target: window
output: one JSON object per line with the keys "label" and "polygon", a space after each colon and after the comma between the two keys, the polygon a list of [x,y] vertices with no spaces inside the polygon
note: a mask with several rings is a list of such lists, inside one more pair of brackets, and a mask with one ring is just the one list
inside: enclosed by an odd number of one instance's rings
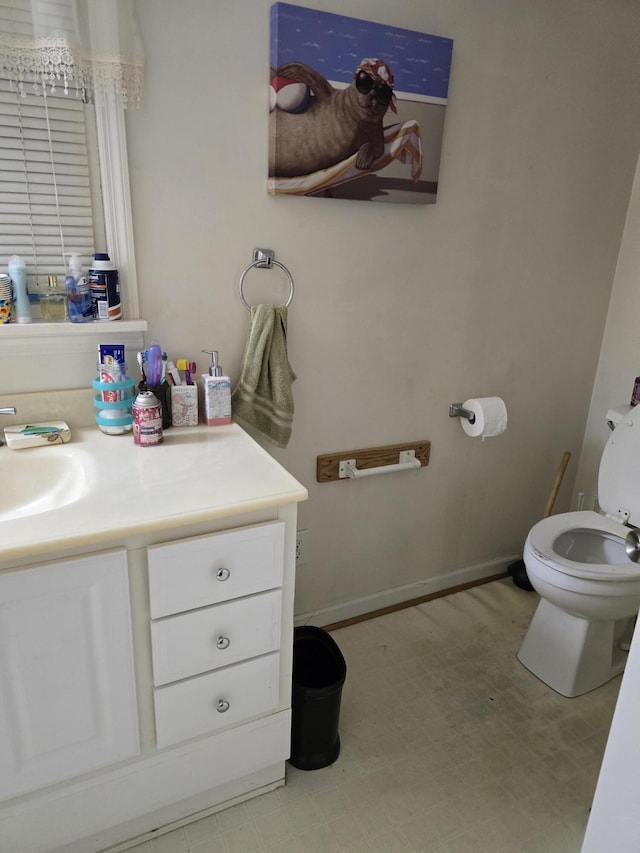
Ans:
{"label": "window", "polygon": [[[91,220],[94,243],[87,252],[82,250],[83,261],[89,262],[94,251],[106,248],[119,269],[122,291],[123,320],[112,323],[79,324],[63,323],[12,324],[0,326],[0,396],[32,391],[86,387],[95,372],[97,342],[123,343],[129,349],[141,349],[147,325],[139,315],[123,102],[127,101],[116,87],[121,84],[130,97],[128,103],[135,104],[143,78],[143,59],[136,55],[124,64],[122,77],[113,80],[110,60],[101,69],[101,56],[111,60],[120,50],[110,50],[105,40],[137,33],[134,20],[124,17],[125,7],[132,9],[131,0],[118,0],[118,4],[95,0],[11,0],[0,4],[0,21],[7,14],[15,25],[14,29],[0,27],[0,56],[14,68],[9,33],[23,36],[21,26],[37,12],[38,35],[45,35],[41,29],[46,19],[40,12],[63,8],[75,10],[73,23],[83,22],[98,39],[93,57],[86,67],[94,74],[94,101],[91,107],[82,104],[71,85],[62,107],[57,103],[62,99],[48,94],[45,107],[50,111],[80,110],[85,118],[93,112],[95,119],[95,145],[92,139],[93,120],[85,123],[87,151],[98,151],[98,170],[89,152],[88,161],[92,199],[101,187],[103,204],[85,205],[75,204],[75,214],[62,213],[63,226],[70,226],[69,236],[45,235],[52,243],[50,256],[44,251],[41,270],[38,261],[38,276],[64,271],[64,260],[60,255],[74,250],[84,227],[78,221],[77,210]],[[21,253],[15,245],[18,209],[1,205],[19,204],[15,196],[10,203],[5,197],[6,185],[0,186],[0,269],[5,268],[9,253]],[[44,231],[44,208],[52,199],[38,191],[39,198],[30,215],[34,221],[34,229]],[[0,116],[0,137],[5,138],[4,116]],[[14,152],[14,159],[28,159],[26,146],[23,155]],[[0,139],[0,160],[7,159]],[[57,208],[63,195],[59,188],[52,193],[58,195]],[[28,267],[32,252],[23,251]],[[43,98],[37,97],[38,109],[44,109]],[[6,90],[4,86],[0,92],[0,109]],[[56,367],[53,373],[47,367],[54,359]],[[55,12],[55,24],[59,24],[60,14]],[[30,271],[35,284],[35,264]],[[33,99],[26,85],[27,101]],[[59,156],[63,161],[68,154],[61,151]],[[117,97],[112,97],[115,84]]]}
{"label": "window", "polygon": [[[89,265],[94,251],[106,249],[93,108],[74,97],[23,95],[7,81],[0,79],[0,262],[5,266],[10,255],[21,255],[27,264],[29,293],[34,295],[47,286],[47,275],[65,276],[70,254],[78,254],[85,268]],[[33,315],[38,317],[38,305],[32,301]]]}

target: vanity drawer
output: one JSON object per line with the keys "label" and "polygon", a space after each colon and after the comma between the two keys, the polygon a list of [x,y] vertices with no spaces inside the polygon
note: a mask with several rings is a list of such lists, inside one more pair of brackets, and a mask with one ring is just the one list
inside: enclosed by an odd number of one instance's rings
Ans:
{"label": "vanity drawer", "polygon": [[279,684],[279,654],[271,654],[154,690],[157,746],[162,748],[227,727],[237,725],[255,717],[274,711],[278,707]]}
{"label": "vanity drawer", "polygon": [[280,644],[281,608],[281,593],[279,589],[257,595],[169,617],[151,623],[151,630],[154,684],[158,686],[277,650]]}
{"label": "vanity drawer", "polygon": [[251,594],[281,586],[283,567],[284,522],[270,522],[245,528],[154,546],[148,548],[148,562],[151,617],[156,618]]}

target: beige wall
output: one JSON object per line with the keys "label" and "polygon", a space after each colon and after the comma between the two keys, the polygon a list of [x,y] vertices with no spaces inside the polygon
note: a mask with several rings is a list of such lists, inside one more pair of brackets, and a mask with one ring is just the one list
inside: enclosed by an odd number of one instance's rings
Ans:
{"label": "beige wall", "polygon": [[597,491],[597,475],[602,450],[610,434],[605,422],[606,411],[613,406],[628,405],[632,395],[635,377],[640,375],[640,239],[640,169],[635,178],[614,281],[611,299],[588,419],[580,464],[574,492],[582,492],[586,495],[595,495]]}
{"label": "beige wall", "polygon": [[[237,282],[255,247],[270,247],[295,276],[296,296],[290,311],[289,356],[296,373],[294,434],[286,452],[265,445],[310,491],[309,501],[300,508],[300,526],[310,529],[310,562],[298,571],[297,613],[327,608],[330,615],[345,615],[493,571],[520,552],[529,526],[540,516],[563,450],[579,455],[640,139],[637,98],[640,15],[635,0],[510,0],[429,0],[313,2],[313,7],[454,38],[454,55],[437,205],[424,207],[268,196],[266,191],[269,6],[268,0],[211,1],[137,0],[148,65],[147,93],[142,111],[126,116],[141,306],[151,332],[174,355],[206,360],[199,350],[216,348],[233,380],[238,378],[248,319],[237,295]],[[316,484],[316,454],[430,438],[433,456],[429,468],[356,482]],[[506,435],[483,442],[465,437],[458,422],[448,417],[448,403],[495,393],[506,400],[510,419]],[[245,282],[254,299],[277,299],[287,290],[276,272],[252,271]],[[567,508],[576,465],[572,462],[557,507]]]}

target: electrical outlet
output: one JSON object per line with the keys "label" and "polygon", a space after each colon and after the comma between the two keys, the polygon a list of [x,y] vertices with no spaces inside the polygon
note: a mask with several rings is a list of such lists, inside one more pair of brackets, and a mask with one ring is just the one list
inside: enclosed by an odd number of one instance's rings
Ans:
{"label": "electrical outlet", "polygon": [[296,566],[300,566],[308,562],[308,539],[309,531],[305,529],[297,531],[296,538]]}

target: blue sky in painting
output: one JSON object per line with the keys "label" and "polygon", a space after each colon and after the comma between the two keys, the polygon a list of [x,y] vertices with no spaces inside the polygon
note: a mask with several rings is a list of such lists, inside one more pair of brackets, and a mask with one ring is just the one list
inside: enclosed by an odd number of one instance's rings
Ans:
{"label": "blue sky in painting", "polygon": [[400,92],[447,99],[453,44],[450,39],[284,3],[275,3],[271,8],[271,63],[276,67],[290,61],[302,62],[314,68],[330,81],[350,83],[361,60],[365,58],[379,58],[388,64],[395,78],[394,90]]}

